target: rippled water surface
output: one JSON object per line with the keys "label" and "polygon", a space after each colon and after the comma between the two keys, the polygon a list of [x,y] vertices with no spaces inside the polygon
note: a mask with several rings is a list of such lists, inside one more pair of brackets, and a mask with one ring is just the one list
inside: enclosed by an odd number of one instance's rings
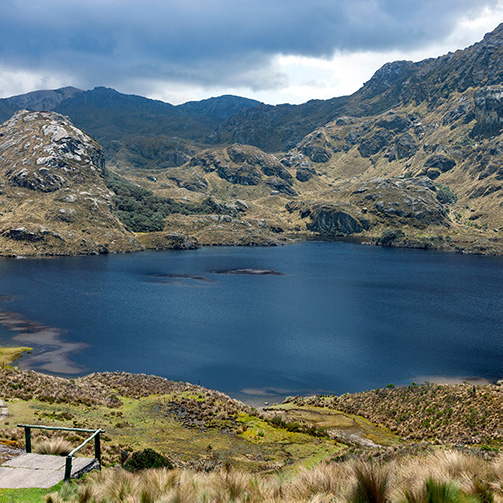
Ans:
{"label": "rippled water surface", "polygon": [[[209,248],[180,252],[146,252],[137,254],[27,260],[0,260],[0,294],[10,298],[0,304],[2,311],[14,312],[40,326],[23,327],[17,332],[1,329],[0,342],[11,342],[14,335],[32,331],[33,355],[23,357],[21,365],[47,371],[85,372],[115,370],[150,373],[200,384],[238,396],[283,395],[326,391],[340,393],[409,382],[435,376],[503,378],[503,259],[421,251],[376,248],[343,243],[311,242],[273,248]],[[253,274],[257,270],[279,272],[284,274]],[[51,361],[39,357],[55,351]],[[58,358],[68,362],[58,369]]]}

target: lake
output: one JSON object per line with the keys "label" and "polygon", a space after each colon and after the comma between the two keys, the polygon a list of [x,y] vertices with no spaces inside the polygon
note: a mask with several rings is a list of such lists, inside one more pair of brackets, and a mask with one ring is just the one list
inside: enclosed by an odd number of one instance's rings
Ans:
{"label": "lake", "polygon": [[[20,367],[64,375],[80,375],[94,371],[125,371],[147,373],[200,384],[246,400],[278,400],[287,395],[354,392],[393,384],[404,385],[441,376],[460,378],[480,377],[494,381],[503,378],[503,258],[415,250],[390,249],[337,242],[306,242],[271,248],[210,247],[192,251],[145,252],[134,254],[41,259],[0,259],[0,294],[7,297],[0,305],[5,323],[17,331],[1,328],[0,344],[25,344],[35,347],[32,354],[21,357]],[[262,271],[274,271],[282,274],[249,274]]]}

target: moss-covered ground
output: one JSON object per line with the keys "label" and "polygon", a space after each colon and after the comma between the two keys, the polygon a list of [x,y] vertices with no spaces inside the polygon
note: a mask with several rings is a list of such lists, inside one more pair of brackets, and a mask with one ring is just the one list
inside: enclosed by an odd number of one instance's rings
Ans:
{"label": "moss-covered ground", "polygon": [[[22,431],[6,433],[16,424],[38,424],[88,428],[103,428],[106,432],[103,439],[104,464],[120,463],[121,454],[150,448],[167,455],[179,466],[194,466],[198,468],[212,468],[222,465],[229,465],[254,471],[286,469],[312,465],[343,450],[345,446],[327,437],[315,437],[306,433],[289,431],[285,428],[275,426],[262,417],[240,412],[231,420],[206,420],[204,425],[188,425],[166,404],[172,404],[175,397],[171,395],[154,395],[137,399],[120,397],[123,405],[117,408],[44,402],[37,400],[21,400],[16,398],[7,401],[9,416],[4,429],[4,435],[11,434],[22,445]],[[79,434],[67,434],[68,439],[78,445],[83,437]],[[33,429],[33,442],[46,435]],[[92,455],[91,444],[82,455]],[[200,404],[204,408],[205,402],[198,398]]]}

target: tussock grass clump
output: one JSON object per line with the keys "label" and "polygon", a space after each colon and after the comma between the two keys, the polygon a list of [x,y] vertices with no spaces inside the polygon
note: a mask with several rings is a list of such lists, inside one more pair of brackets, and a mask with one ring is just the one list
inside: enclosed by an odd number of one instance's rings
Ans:
{"label": "tussock grass clump", "polygon": [[119,468],[112,468],[90,474],[83,482],[68,485],[58,494],[53,494],[46,500],[53,503],[72,502],[92,503],[125,502],[179,503],[214,502],[326,503],[330,502],[411,503],[503,503],[503,455],[488,461],[463,453],[443,451],[426,456],[403,456],[384,463],[353,461],[338,463],[326,462],[310,469],[303,469],[299,472],[268,474],[256,474],[235,469],[224,468],[210,472],[203,472],[180,468],[144,470],[133,474]]}
{"label": "tussock grass clump", "polygon": [[364,503],[368,502],[377,503],[386,503],[389,501],[390,481],[390,471],[387,471],[382,468],[377,466],[372,463],[360,463],[354,467],[354,472],[356,480],[349,498],[349,503]]}
{"label": "tussock grass clump", "polygon": [[40,440],[34,443],[33,448],[33,453],[65,456],[69,454],[74,448],[70,442],[63,438],[59,437],[52,437],[54,438]]}

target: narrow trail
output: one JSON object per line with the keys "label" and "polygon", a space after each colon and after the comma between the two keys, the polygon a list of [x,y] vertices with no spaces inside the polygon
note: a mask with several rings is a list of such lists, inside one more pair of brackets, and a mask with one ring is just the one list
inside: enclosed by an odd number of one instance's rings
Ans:
{"label": "narrow trail", "polygon": [[0,421],[3,421],[8,415],[8,409],[3,400],[0,399]]}

